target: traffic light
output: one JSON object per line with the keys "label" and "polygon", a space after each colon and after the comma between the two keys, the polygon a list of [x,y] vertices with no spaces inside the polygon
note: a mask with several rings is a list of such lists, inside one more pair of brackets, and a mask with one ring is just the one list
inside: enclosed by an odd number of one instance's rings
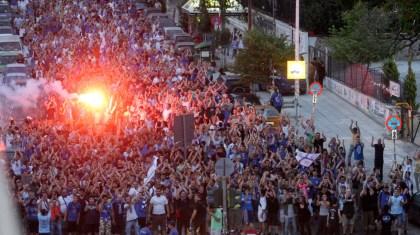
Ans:
{"label": "traffic light", "polygon": [[241,191],[234,189],[229,189],[228,192],[228,208],[240,208],[241,206]]}
{"label": "traffic light", "polygon": [[221,188],[220,187],[218,188],[214,187],[212,188],[208,188],[207,191],[207,205],[212,208],[218,208],[223,207],[222,194],[223,193]]}

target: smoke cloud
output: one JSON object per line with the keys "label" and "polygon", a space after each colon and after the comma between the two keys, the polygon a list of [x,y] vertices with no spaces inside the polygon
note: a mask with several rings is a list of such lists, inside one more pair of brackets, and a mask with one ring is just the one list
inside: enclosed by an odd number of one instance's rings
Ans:
{"label": "smoke cloud", "polygon": [[25,86],[9,85],[0,84],[0,126],[7,122],[10,117],[15,117],[21,115],[33,115],[32,111],[35,109],[38,111],[40,110],[38,106],[41,98],[47,94],[51,93],[55,93],[62,97],[63,99],[67,99],[71,97],[71,94],[66,90],[65,90],[60,81],[48,82],[43,79],[38,80],[32,79],[28,79]]}

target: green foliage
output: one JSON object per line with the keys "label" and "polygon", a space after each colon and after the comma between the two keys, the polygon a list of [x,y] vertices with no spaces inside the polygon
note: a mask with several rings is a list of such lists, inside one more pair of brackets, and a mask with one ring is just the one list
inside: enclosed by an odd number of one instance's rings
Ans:
{"label": "green foliage", "polygon": [[408,71],[408,75],[407,73],[406,79],[404,83],[404,97],[407,103],[411,105],[411,107],[416,107],[417,86],[416,83],[415,75],[413,71],[411,65],[411,61],[409,64]]}
{"label": "green foliage", "polygon": [[246,33],[244,42],[245,48],[239,52],[236,58],[234,68],[237,73],[241,74],[241,78],[243,82],[248,84],[255,83],[265,83],[270,81],[269,78],[272,73],[272,68],[285,74],[286,72],[287,60],[290,60],[294,58],[294,54],[293,45],[288,44],[285,37],[279,38],[265,34],[262,32],[257,30],[253,30]]}
{"label": "green foliage", "polygon": [[395,41],[395,45],[394,49],[397,51],[407,47],[411,52],[413,45],[420,40],[420,0],[388,0],[384,7],[388,11],[392,17],[392,26],[391,31],[394,36]]}
{"label": "green foliage", "polygon": [[214,34],[215,42],[216,46],[220,46],[225,47],[229,45],[231,41],[231,34],[229,30],[227,29],[221,29],[223,30],[218,30],[214,31],[213,36]]}
{"label": "green foliage", "polygon": [[385,76],[388,79],[392,81],[399,81],[399,76],[400,76],[397,65],[396,64],[394,60],[389,58],[384,63],[382,68]]}
{"label": "green foliage", "polygon": [[199,21],[198,28],[200,33],[207,33],[211,32],[211,19],[209,13],[207,9],[207,1],[205,0],[200,0],[200,9],[201,13],[199,17]]}
{"label": "green foliage", "polygon": [[380,61],[390,56],[390,49],[392,46],[392,40],[388,37],[388,32],[391,21],[388,14],[383,9],[376,7],[372,9],[369,9],[366,3],[359,2],[352,10],[345,12],[343,16],[344,26],[338,29],[334,28],[331,29],[331,36],[328,41],[328,43],[333,50],[332,52],[334,57],[350,63],[356,63],[369,64],[372,62]]}
{"label": "green foliage", "polygon": [[339,26],[342,24],[341,17],[342,8],[339,3],[335,0],[303,0],[302,6],[305,6],[301,8],[302,27],[308,31],[312,31],[319,35],[324,35],[328,34],[328,28],[331,26]]}

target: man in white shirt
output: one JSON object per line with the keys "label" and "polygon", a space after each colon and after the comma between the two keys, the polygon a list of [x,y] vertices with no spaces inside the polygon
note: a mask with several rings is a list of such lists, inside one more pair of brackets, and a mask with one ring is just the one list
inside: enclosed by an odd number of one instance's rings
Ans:
{"label": "man in white shirt", "polygon": [[132,197],[137,196],[138,192],[139,194],[140,188],[139,184],[138,182],[134,182],[133,186],[129,189],[128,195]]}
{"label": "man in white shirt", "polygon": [[129,202],[123,206],[126,210],[126,225],[125,230],[126,234],[131,234],[131,230],[134,229],[135,235],[139,235],[139,230],[140,230],[138,222],[138,216],[135,209],[135,202],[136,204],[135,198],[131,198],[127,201]]}
{"label": "man in white shirt", "polygon": [[70,194],[69,196],[66,190],[63,190],[62,196],[61,194],[58,198],[58,200],[60,205],[60,209],[61,213],[65,214],[67,211],[67,207],[72,200],[72,195]]}
{"label": "man in white shirt", "polygon": [[169,216],[168,201],[166,197],[167,196],[162,195],[162,193],[161,189],[156,190],[156,195],[151,198],[150,203],[149,212],[152,222],[152,226],[153,234],[159,234],[163,235],[167,232],[166,231],[167,216]]}
{"label": "man in white shirt", "polygon": [[20,159],[20,154],[15,153],[17,154],[15,154],[15,159],[12,161],[11,166],[13,172],[15,176],[20,177],[22,174],[22,163]]}

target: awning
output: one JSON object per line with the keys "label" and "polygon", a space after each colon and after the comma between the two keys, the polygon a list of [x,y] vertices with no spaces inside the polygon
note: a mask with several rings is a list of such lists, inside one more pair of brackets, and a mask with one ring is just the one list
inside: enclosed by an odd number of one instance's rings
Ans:
{"label": "awning", "polygon": [[[245,14],[247,13],[247,9],[242,6],[237,0],[226,0],[227,7],[226,12],[226,16],[232,16]],[[182,6],[182,11],[190,15],[197,15],[201,14],[200,7],[200,0],[190,0]],[[207,9],[210,15],[215,15],[220,14],[219,4],[218,0],[207,0]]]}
{"label": "awning", "polygon": [[209,47],[211,47],[212,43],[213,42],[208,41],[204,41],[195,46],[195,49],[201,49]]}

